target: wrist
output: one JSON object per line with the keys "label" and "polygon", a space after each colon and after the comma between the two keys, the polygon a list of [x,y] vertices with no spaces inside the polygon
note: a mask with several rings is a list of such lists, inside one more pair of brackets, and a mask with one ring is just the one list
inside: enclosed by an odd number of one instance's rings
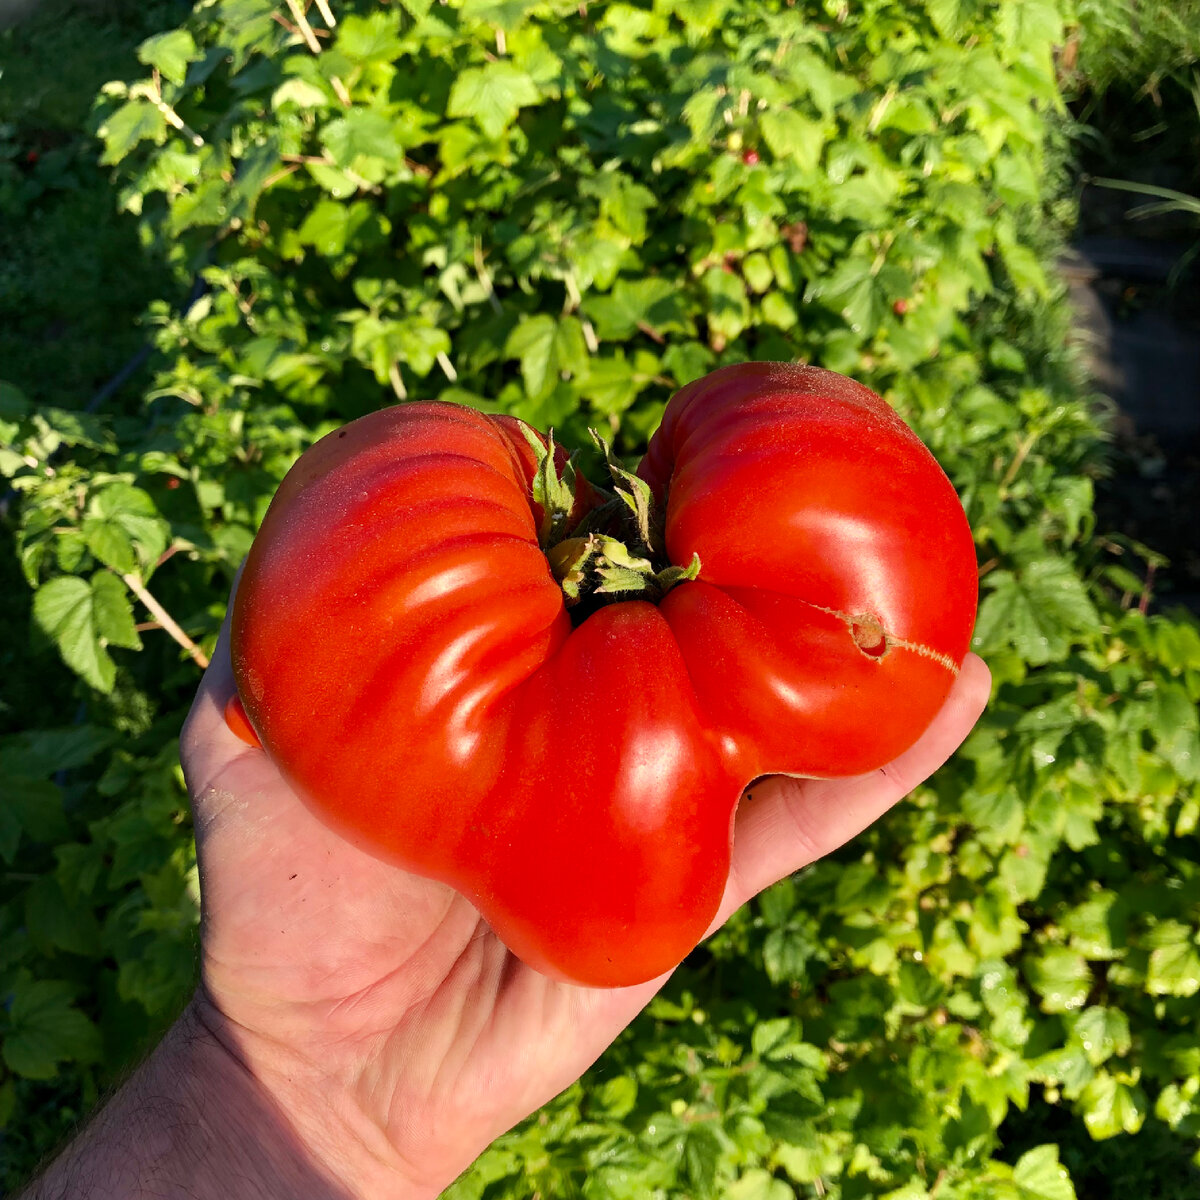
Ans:
{"label": "wrist", "polygon": [[[289,1170],[295,1177],[275,1190],[256,1190],[256,1200],[290,1200],[298,1195],[312,1200],[435,1200],[456,1175],[435,1181],[418,1180],[399,1157],[381,1129],[363,1117],[353,1099],[352,1089],[314,1063],[268,1039],[252,1036],[225,1017],[200,988],[182,1019],[194,1040],[191,1051],[198,1074],[198,1087],[210,1108],[208,1116],[221,1143],[246,1144],[245,1156],[259,1156],[263,1175],[286,1181]],[[238,1097],[238,1106],[227,1106],[221,1098],[228,1095]],[[225,1191],[215,1200],[241,1200]]]}
{"label": "wrist", "polygon": [[188,1122],[188,1136],[171,1146],[180,1162],[188,1162],[188,1178],[198,1200],[241,1200],[244,1194],[260,1200],[283,1200],[298,1196],[319,1200],[359,1200],[356,1194],[312,1152],[293,1123],[285,1105],[237,1054],[223,1037],[204,997],[197,993],[148,1063],[150,1079],[160,1093],[169,1089],[178,1097],[179,1116]]}
{"label": "wrist", "polygon": [[152,1054],[55,1161],[23,1194],[21,1200],[134,1200],[177,1196],[200,1200],[435,1200],[441,1188],[414,1184],[394,1164],[372,1155],[354,1136],[346,1137],[332,1105],[322,1118],[323,1096],[300,1098],[307,1081],[300,1075],[260,1073],[258,1062],[241,1054],[236,1038],[217,1012],[198,994]]}

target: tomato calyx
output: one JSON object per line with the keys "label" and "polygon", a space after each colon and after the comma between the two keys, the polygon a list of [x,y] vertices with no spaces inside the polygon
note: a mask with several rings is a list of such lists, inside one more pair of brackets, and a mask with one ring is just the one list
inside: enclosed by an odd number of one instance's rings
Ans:
{"label": "tomato calyx", "polygon": [[665,546],[665,497],[658,503],[649,484],[620,465],[608,443],[596,430],[589,431],[604,457],[613,484],[610,492],[593,486],[601,501],[571,529],[568,522],[575,500],[578,477],[573,454],[560,470],[555,460],[555,442],[551,431],[544,442],[530,429],[522,428],[537,457],[538,467],[531,484],[532,500],[543,509],[538,539],[576,624],[605,604],[620,600],[641,599],[657,604],[673,586],[698,578],[701,563],[696,553],[687,567],[670,563]]}
{"label": "tomato calyx", "polygon": [[607,535],[591,532],[578,537],[568,538],[552,549],[547,556],[554,576],[558,580],[569,608],[591,601],[591,610],[606,602],[622,599],[643,599],[656,604],[668,591],[679,583],[696,579],[701,565],[697,554],[686,568],[670,564],[657,570],[651,558],[635,554],[624,542]]}
{"label": "tomato calyx", "polygon": [[548,551],[570,534],[569,521],[574,508],[578,481],[574,453],[568,458],[561,471],[556,462],[556,447],[553,430],[549,431],[544,442],[534,430],[522,422],[521,431],[535,454],[537,469],[531,483],[532,500],[541,508],[542,514],[538,532],[539,544],[544,551]]}

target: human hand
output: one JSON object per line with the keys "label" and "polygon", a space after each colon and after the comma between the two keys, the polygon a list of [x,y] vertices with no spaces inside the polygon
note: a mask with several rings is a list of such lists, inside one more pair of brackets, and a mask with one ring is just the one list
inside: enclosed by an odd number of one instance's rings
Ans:
{"label": "human hand", "polygon": [[[597,991],[555,981],[533,971],[508,952],[468,901],[443,884],[405,872],[358,849],[311,814],[263,751],[247,746],[228,729],[222,715],[234,688],[225,628],[182,735],[183,767],[193,801],[203,903],[202,983],[191,1013],[251,1076],[264,1102],[285,1116],[314,1169],[343,1186],[347,1196],[436,1196],[496,1137],[579,1077],[668,978],[632,987]],[[941,765],[965,738],[987,702],[989,675],[980,659],[969,656],[944,707],[922,739],[897,760],[870,775],[838,780],[771,778],[757,783],[738,810],[730,879],[710,933],[754,894],[854,837]]]}

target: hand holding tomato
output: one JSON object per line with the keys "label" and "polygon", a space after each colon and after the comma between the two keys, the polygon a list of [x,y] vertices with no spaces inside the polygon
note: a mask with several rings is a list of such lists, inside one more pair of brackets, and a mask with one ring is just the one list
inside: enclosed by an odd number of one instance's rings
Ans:
{"label": "hand holding tomato", "polygon": [[[212,1033],[237,1076],[247,1078],[262,1101],[262,1129],[284,1120],[290,1133],[282,1152],[306,1158],[306,1169],[330,1180],[330,1197],[435,1197],[501,1133],[576,1079],[661,986],[666,975],[635,987],[599,990],[555,981],[515,959],[467,900],[449,886],[396,868],[337,834],[302,802],[267,755],[236,738],[222,716],[235,691],[225,630],[181,738],[183,761],[194,808],[203,900],[202,985],[193,1004],[193,1016]],[[764,779],[738,810],[730,871],[711,929],[758,891],[849,840],[942,764],[968,733],[988,698],[988,674],[981,661],[969,655],[940,710],[914,746],[879,770],[839,780]]]}
{"label": "hand holding tomato", "polygon": [[[668,415],[642,470],[657,499],[672,488],[662,531],[641,512],[648,553],[665,548],[671,565],[639,564],[607,541],[555,544],[537,581],[582,604],[586,583],[623,591],[642,580],[652,598],[602,608],[570,628],[632,633],[635,646],[668,648],[662,625],[694,647],[685,681],[708,725],[696,744],[720,786],[705,795],[737,814],[732,837],[704,837],[720,880],[712,908],[685,910],[659,975],[629,987],[593,988],[553,979],[517,958],[461,891],[386,861],[367,837],[359,847],[321,817],[311,795],[301,798],[272,756],[238,737],[225,720],[236,694],[228,621],[181,736],[182,762],[193,804],[203,906],[201,984],[188,1009],[152,1056],[35,1184],[32,1196],[253,1195],[265,1199],[435,1198],[495,1138],[579,1076],[648,1000],[689,945],[763,888],[853,837],[942,763],[970,731],[988,696],[988,671],[975,656],[963,660],[962,600],[974,601],[960,565],[947,572],[937,556],[962,545],[960,518],[925,468],[875,476],[882,520],[827,504],[885,450],[912,445],[889,416],[852,387],[825,407],[824,455],[800,454],[807,470],[765,474],[781,423],[703,430],[715,410],[695,388]],[[569,795],[610,822],[615,780],[652,828],[654,813],[679,814],[687,764],[636,755],[610,764],[592,748]],[[414,708],[436,727],[439,696],[478,647],[454,622],[453,607],[439,610],[455,650],[417,663],[434,672]],[[529,533],[597,507],[582,483],[554,502],[546,468],[539,504],[530,506],[508,552],[529,561]],[[330,565],[381,565],[370,522],[349,520],[346,543],[296,562],[320,591]],[[620,692],[600,657],[591,672],[559,674],[577,738],[617,745],[587,710],[585,683]],[[470,554],[419,581],[379,578],[419,610],[473,579]],[[826,762],[849,778],[761,778],[740,808],[722,789],[778,751],[792,768]],[[380,694],[353,677],[349,709],[332,675],[304,699],[318,728],[322,715],[365,713]],[[752,688],[720,687],[730,644],[755,669]],[[528,480],[531,460],[516,440],[497,458],[500,478]],[[342,515],[362,517],[363,478],[353,471],[341,478]],[[904,558],[905,535],[920,537],[916,573],[888,568],[888,555]],[[765,488],[771,504],[741,509],[747,488],[712,486],[729,480]],[[529,643],[501,642],[518,666],[500,656],[499,674],[528,665]],[[453,787],[427,798],[435,815],[463,802]],[[816,737],[803,721],[807,709],[837,716]],[[644,699],[631,705],[635,730],[656,728]],[[640,894],[657,903],[694,868],[669,869],[666,891]],[[737,535],[750,511],[764,521],[757,542]],[[300,631],[310,643],[345,626],[316,622]],[[562,649],[573,636],[559,620],[558,632],[535,650]],[[658,690],[670,721],[681,719],[677,695]],[[344,749],[343,771],[357,769],[361,739]],[[866,417],[867,440],[836,437]],[[291,478],[303,486],[315,460],[306,456]],[[822,680],[821,669],[840,662],[850,674]],[[562,965],[561,948],[552,937],[539,943]],[[618,644],[616,658],[631,670],[639,665]],[[848,569],[829,573],[819,550]],[[241,680],[253,693],[256,684],[250,661]],[[634,926],[621,951],[643,944]],[[591,849],[612,850],[611,829]],[[757,400],[771,410],[770,378]],[[582,961],[596,964],[593,937]],[[337,739],[313,739],[332,754]],[[904,749],[885,763],[880,748]],[[611,921],[611,892],[599,909]]]}
{"label": "hand holding tomato", "polygon": [[[974,609],[973,563],[961,508],[931,458],[877,397],[822,373],[782,373],[807,399],[798,429],[794,401],[778,395],[779,373],[765,367],[715,375],[677,396],[629,493],[644,560],[596,532],[604,498],[537,453],[514,422],[422,404],[373,416],[322,442],[288,476],[231,608],[240,691],[269,752],[238,738],[224,716],[240,714],[228,622],[181,739],[194,805],[204,907],[202,984],[190,1012],[263,1107],[286,1122],[289,1148],[339,1196],[436,1196],[490,1141],[577,1078],[649,999],[689,947],[762,888],[843,844],[938,767],[967,735],[988,697],[987,668],[965,651]],[[633,987],[581,987],[543,972],[606,983],[605,949]],[[479,802],[489,788],[531,802],[513,815]],[[741,785],[772,770],[842,778],[760,777],[739,807]],[[396,808],[416,780],[423,808]],[[479,715],[506,718],[490,741]]]}

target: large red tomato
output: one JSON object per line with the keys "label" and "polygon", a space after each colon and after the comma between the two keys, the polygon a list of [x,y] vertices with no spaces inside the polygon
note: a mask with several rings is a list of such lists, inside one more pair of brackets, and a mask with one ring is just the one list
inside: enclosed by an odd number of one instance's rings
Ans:
{"label": "large red tomato", "polygon": [[[323,438],[295,464],[278,491],[249,555],[233,612],[231,651],[240,699],[261,744],[314,809],[357,843],[414,871],[446,881],[470,898],[513,952],[541,971],[592,985],[632,985],[672,967],[702,936],[718,905],[729,869],[732,814],[745,785],[760,775],[845,776],[877,768],[913,744],[939,709],[967,650],[977,602],[972,536],[953,488],[929,452],[886,403],[860,384],[819,369],[757,362],[719,370],[674,395],[638,473],[665,508],[665,558],[681,567],[699,557],[699,575],[659,595],[569,609],[539,534],[543,513],[530,492],[538,460],[518,423],[449,404],[417,403],[372,413]],[[576,488],[572,523],[602,500],[582,480]]]}

